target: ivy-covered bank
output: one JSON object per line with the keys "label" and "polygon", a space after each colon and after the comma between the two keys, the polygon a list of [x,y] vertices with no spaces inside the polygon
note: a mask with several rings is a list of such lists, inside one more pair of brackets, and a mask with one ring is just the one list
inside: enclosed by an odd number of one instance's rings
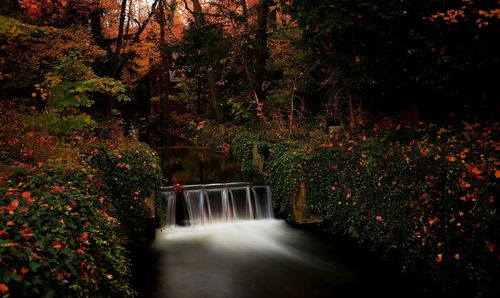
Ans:
{"label": "ivy-covered bank", "polygon": [[0,122],[0,263],[0,297],[130,297],[136,295],[130,284],[130,265],[125,239],[146,239],[151,237],[155,201],[154,194],[159,189],[162,177],[158,158],[155,152],[132,138],[124,137],[120,128],[112,126],[97,129],[87,128],[68,134],[54,135],[38,130],[29,129],[21,124],[22,115],[11,110]]}
{"label": "ivy-covered bank", "polygon": [[[334,139],[313,144],[283,142],[272,145],[266,165],[267,178],[272,190],[274,207],[284,217],[292,221],[321,220],[331,233],[345,235],[374,250],[400,265],[401,270],[423,275],[447,296],[480,297],[495,297],[499,294],[500,252],[498,245],[500,231],[498,209],[498,180],[500,176],[498,154],[500,149],[498,124],[486,125],[464,123],[455,127],[423,126],[417,129],[400,127],[376,127],[363,133],[345,134]],[[238,148],[248,148],[257,142],[255,137],[239,137],[232,146]],[[250,154],[238,149],[235,156],[243,163],[249,163]]]}
{"label": "ivy-covered bank", "polygon": [[42,165],[23,172],[18,172],[2,179],[0,211],[0,278],[3,294],[8,294],[12,297],[31,297],[48,295],[58,297],[124,297],[133,296],[134,292],[129,285],[129,263],[123,241],[124,237],[136,239],[148,238],[154,229],[151,225],[153,215],[146,205],[148,198],[154,203],[154,197],[150,198],[159,187],[161,180],[160,168],[154,152],[144,147],[130,151],[111,148],[91,148],[82,158],[82,163],[62,165]]}

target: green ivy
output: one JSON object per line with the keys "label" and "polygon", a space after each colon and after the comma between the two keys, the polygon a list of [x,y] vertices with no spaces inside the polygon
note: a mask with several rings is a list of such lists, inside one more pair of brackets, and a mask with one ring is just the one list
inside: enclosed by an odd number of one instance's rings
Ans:
{"label": "green ivy", "polygon": [[495,195],[498,191],[497,178],[498,158],[493,140],[498,137],[498,128],[465,123],[461,126],[442,128],[430,125],[416,129],[411,128],[376,130],[364,134],[348,135],[335,143],[315,145],[304,144],[300,146],[287,144],[273,144],[268,165],[268,181],[273,194],[273,205],[283,217],[291,219],[291,203],[303,182],[307,192],[307,211],[322,216],[331,232],[353,238],[391,260],[400,264],[402,270],[422,274],[447,296],[462,295],[473,297],[495,296],[500,289],[495,279],[500,273],[498,241],[500,228]]}
{"label": "green ivy", "polygon": [[244,133],[236,136],[233,140],[231,145],[231,149],[232,155],[235,159],[240,165],[240,169],[243,175],[249,176],[254,172],[253,149],[254,146],[257,146],[257,149],[260,154],[265,154],[265,151],[269,149],[271,143],[264,141],[260,140],[261,137],[255,134],[248,133]]}
{"label": "green ivy", "polygon": [[74,169],[62,168],[38,168],[28,174],[19,174],[6,179],[0,191],[0,253],[1,257],[0,282],[8,288],[8,297],[127,297],[135,295],[128,284],[130,276],[118,222],[111,214],[115,213],[108,197],[102,196],[94,186],[93,176],[95,172],[87,167],[75,167]]}
{"label": "green ivy", "polygon": [[267,180],[272,190],[273,202],[273,206],[278,212],[282,216],[290,220],[292,218],[291,213],[292,207],[291,202],[291,198],[295,198],[299,189],[299,185],[303,180],[302,161],[305,155],[301,151],[296,149],[291,144],[285,143],[277,144],[271,147],[269,160],[266,168],[268,176]]}
{"label": "green ivy", "polygon": [[89,161],[92,166],[97,169],[104,193],[112,199],[113,208],[117,211],[117,216],[128,236],[134,239],[138,239],[149,238],[149,233],[151,230],[151,219],[155,216],[145,207],[145,200],[150,197],[155,195],[161,186],[162,176],[157,153],[144,145],[142,149],[138,150],[121,150],[109,149],[101,146],[89,149]]}

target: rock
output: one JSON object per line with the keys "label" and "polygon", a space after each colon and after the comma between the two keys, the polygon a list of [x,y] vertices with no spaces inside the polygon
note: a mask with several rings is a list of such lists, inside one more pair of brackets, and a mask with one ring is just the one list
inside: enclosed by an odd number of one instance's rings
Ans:
{"label": "rock", "polygon": [[306,211],[307,205],[307,191],[306,186],[304,182],[300,183],[300,188],[297,197],[293,200],[292,205],[292,214],[293,218],[296,223],[301,224],[319,223],[324,220],[320,216],[316,214],[312,214]]}
{"label": "rock", "polygon": [[253,145],[252,146],[252,160],[254,169],[259,173],[264,173],[264,170],[265,158],[259,151],[258,146],[259,145],[255,144]]}
{"label": "rock", "polygon": [[342,126],[329,126],[328,129],[328,133],[331,134],[338,133],[342,132],[343,128]]}
{"label": "rock", "polygon": [[148,211],[150,219],[155,217],[155,194],[153,194],[146,198],[145,197],[144,204],[145,206]]}
{"label": "rock", "polygon": [[323,134],[321,130],[316,129],[309,132],[309,137],[314,138],[318,138],[322,136]]}

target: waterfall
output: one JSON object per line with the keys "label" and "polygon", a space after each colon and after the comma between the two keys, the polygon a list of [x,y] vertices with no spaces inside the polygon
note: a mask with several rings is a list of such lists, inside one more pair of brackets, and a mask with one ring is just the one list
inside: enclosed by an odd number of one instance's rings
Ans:
{"label": "waterfall", "polygon": [[161,189],[162,197],[165,201],[166,210],[166,227],[180,225],[198,226],[203,225],[249,220],[270,219],[274,217],[272,206],[272,201],[271,192],[269,186],[254,186],[248,183],[236,182],[236,183],[197,185],[188,185],[184,186],[183,192],[176,195],[172,187],[165,187]]}

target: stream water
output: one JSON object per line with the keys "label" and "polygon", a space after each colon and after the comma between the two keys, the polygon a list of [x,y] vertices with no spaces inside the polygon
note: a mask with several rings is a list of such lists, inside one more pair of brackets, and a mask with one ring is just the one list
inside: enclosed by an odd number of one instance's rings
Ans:
{"label": "stream water", "polygon": [[[427,297],[426,293],[422,293],[418,280],[406,278],[392,270],[390,264],[382,262],[341,238],[333,238],[314,229],[309,230],[292,227],[282,220],[273,218],[269,188],[238,183],[186,186],[182,195],[171,188],[162,189],[167,208],[167,224],[157,232],[156,240],[149,244],[137,244],[132,247],[133,281],[140,297],[207,298],[314,297]],[[204,180],[195,177],[196,183]]]}
{"label": "stream water", "polygon": [[267,219],[201,226],[168,228],[157,232],[157,238],[153,244],[136,248],[134,273],[136,286],[139,290],[140,297],[165,297],[182,298],[211,297],[215,298],[301,297],[428,297],[419,291],[417,281],[406,279],[391,270],[389,265],[378,261],[341,239],[327,239],[314,232],[293,228],[281,220]]}

